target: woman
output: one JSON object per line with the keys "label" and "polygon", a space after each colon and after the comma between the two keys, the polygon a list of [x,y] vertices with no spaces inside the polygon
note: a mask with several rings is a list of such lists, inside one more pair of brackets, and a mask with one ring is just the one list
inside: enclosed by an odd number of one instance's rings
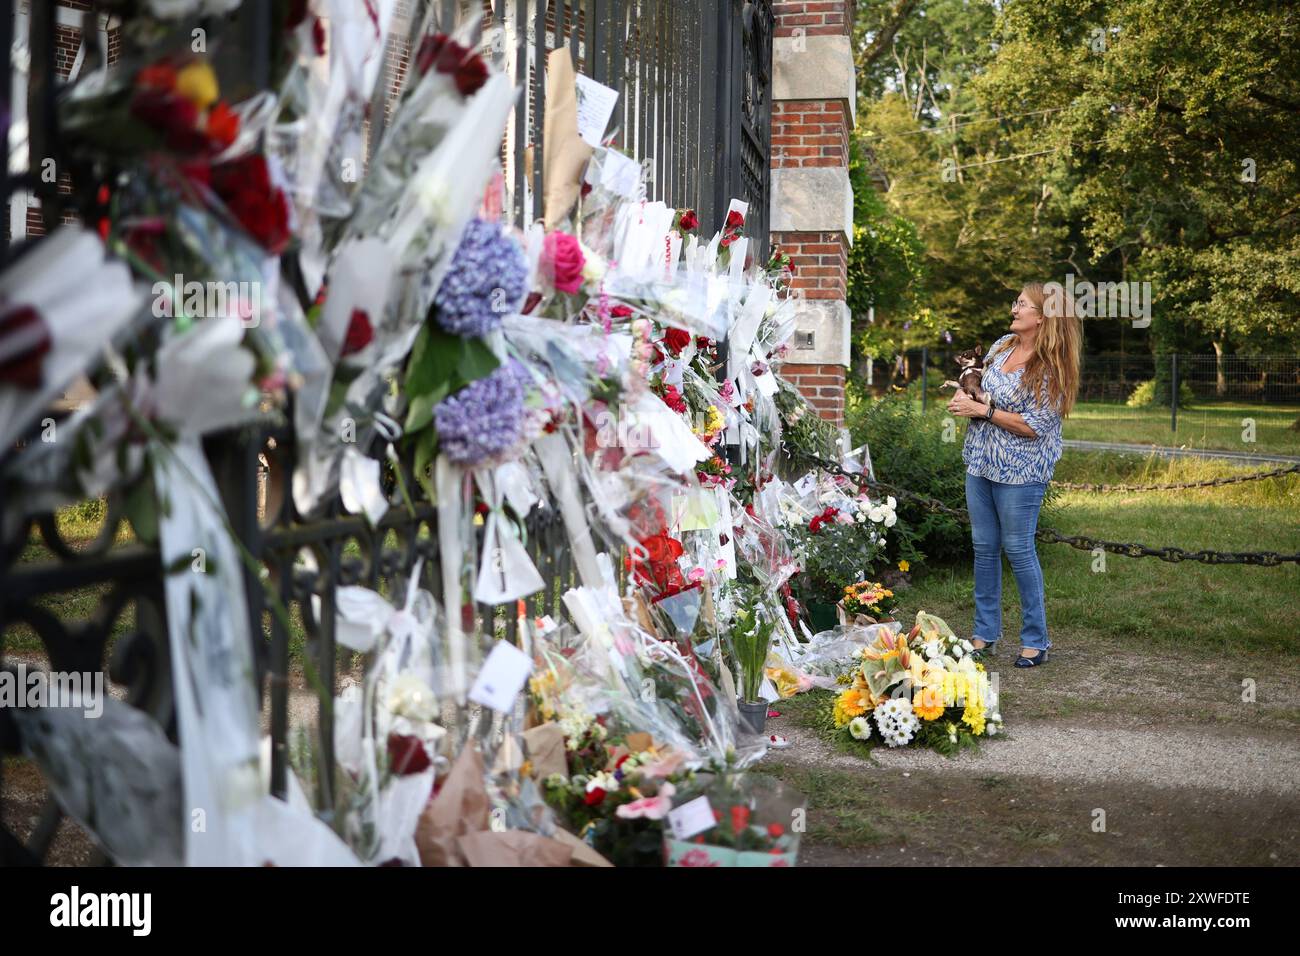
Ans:
{"label": "woman", "polygon": [[975,617],[971,642],[976,649],[993,648],[1001,635],[1001,551],[1006,553],[1016,579],[1022,605],[1021,652],[1014,666],[1031,667],[1046,663],[1051,645],[1047,632],[1043,576],[1034,545],[1041,502],[1062,450],[1061,421],[1073,408],[1079,381],[1080,330],[1069,301],[1057,290],[1049,297],[1042,283],[1027,284],[1012,307],[1010,333],[996,340],[986,356],[982,385],[992,404],[979,403],[960,390],[947,407],[952,414],[969,418],[962,457],[967,466],[966,493],[975,557]]}

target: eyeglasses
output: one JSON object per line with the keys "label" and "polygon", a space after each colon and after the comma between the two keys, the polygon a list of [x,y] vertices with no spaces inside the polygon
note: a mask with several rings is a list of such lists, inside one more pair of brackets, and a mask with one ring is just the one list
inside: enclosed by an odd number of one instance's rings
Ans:
{"label": "eyeglasses", "polygon": [[1033,309],[1038,309],[1033,304],[1024,300],[1016,300],[1011,303],[1011,307],[1012,311],[1016,311],[1018,309],[1024,309],[1028,308]]}

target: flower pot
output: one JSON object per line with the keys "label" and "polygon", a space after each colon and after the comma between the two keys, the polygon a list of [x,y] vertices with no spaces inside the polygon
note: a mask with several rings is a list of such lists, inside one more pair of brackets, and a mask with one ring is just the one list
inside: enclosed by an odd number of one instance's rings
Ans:
{"label": "flower pot", "polygon": [[740,713],[742,729],[754,734],[761,735],[765,733],[765,724],[768,707],[767,701],[749,702],[738,699],[737,704]]}
{"label": "flower pot", "polygon": [[809,601],[806,605],[814,634],[834,628],[840,623],[838,607],[835,603],[815,602]]}

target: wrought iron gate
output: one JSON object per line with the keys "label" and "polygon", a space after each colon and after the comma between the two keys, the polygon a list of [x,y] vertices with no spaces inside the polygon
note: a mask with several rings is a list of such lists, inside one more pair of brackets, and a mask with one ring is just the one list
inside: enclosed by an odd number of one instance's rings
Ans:
{"label": "wrought iron gate", "polygon": [[[401,11],[408,30],[395,30],[386,55],[387,96],[399,83],[412,32],[432,5],[444,25],[481,12],[514,44],[500,51],[527,92],[511,121],[503,153],[517,222],[540,215],[540,161],[529,179],[523,157],[529,145],[540,158],[544,91],[537,68],[548,50],[568,44],[579,71],[621,92],[616,143],[645,162],[650,195],[679,207],[697,208],[705,234],[717,228],[731,196],[750,202],[746,232],[756,242],[755,260],[766,255],[772,13],[771,0],[548,0],[478,0],[471,2],[407,0]],[[234,533],[257,563],[244,574],[260,689],[272,736],[272,792],[285,795],[291,734],[289,703],[292,634],[269,608],[272,594],[303,624],[303,653],[327,688],[335,687],[340,655],[335,643],[335,594],[341,584],[395,589],[423,558],[423,585],[439,596],[440,578],[435,508],[428,501],[390,510],[376,528],[347,513],[336,499],[323,518],[305,520],[295,509],[287,488],[296,452],[292,427],[270,424],[212,436],[204,445]],[[85,545],[67,540],[54,513],[23,521],[0,544],[0,666],[26,656],[56,671],[104,671],[130,704],[155,715],[175,740],[161,562],[157,550],[121,537],[126,489],[109,494],[97,538]],[[30,41],[29,123],[45,154],[58,156],[54,1],[33,5],[26,36],[12,36],[17,4],[0,3],[0,44],[24,58]],[[528,601],[527,613],[561,616],[560,594],[574,577],[563,528],[544,515],[529,522],[528,547],[548,586]],[[0,862],[8,864],[44,861],[63,816],[48,793],[35,823],[6,820],[0,799]],[[23,172],[4,178],[5,208],[30,192],[44,201],[48,226],[65,209],[89,218],[94,188],[74,173],[66,191]],[[264,78],[270,68],[261,32],[270,28],[270,0],[247,0],[231,28],[245,38],[251,76]],[[333,727],[328,694],[317,717],[323,771],[316,776],[316,802],[327,811],[333,804]],[[514,634],[516,608],[480,606],[481,634]],[[0,756],[21,754],[17,723],[0,707]],[[0,84],[0,134],[7,138],[15,57]],[[40,239],[29,237],[23,245],[0,244],[0,263],[21,268],[22,247]],[[408,489],[416,487],[410,460],[401,463]],[[17,505],[0,497],[0,513]],[[383,110],[375,110],[371,120],[381,127]],[[107,54],[92,44],[86,56]],[[0,448],[0,464],[15,450]],[[86,36],[95,33],[88,10]],[[0,762],[0,795],[6,767]]]}

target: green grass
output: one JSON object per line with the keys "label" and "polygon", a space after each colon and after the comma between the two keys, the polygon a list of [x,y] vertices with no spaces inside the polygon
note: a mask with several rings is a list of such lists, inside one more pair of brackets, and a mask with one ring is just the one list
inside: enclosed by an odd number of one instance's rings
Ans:
{"label": "green grass", "polygon": [[[1105,570],[1094,570],[1094,555],[1063,544],[1040,543],[1038,549],[1046,584],[1049,629],[1072,643],[1084,643],[1093,636],[1156,646],[1194,646],[1213,651],[1251,650],[1300,655],[1300,567],[1293,563],[1277,567],[1183,563],[1105,554]],[[1040,526],[1051,526],[1066,534],[1195,550],[1300,552],[1300,474],[1208,489],[1165,492],[1062,492],[1055,507],[1041,517]],[[1055,473],[1058,480],[1141,484],[1179,482],[1259,470],[1219,462],[1066,451]],[[967,561],[919,568],[906,605],[941,615],[960,632],[969,628],[973,614],[973,567]],[[1014,642],[1018,632],[1020,604],[1009,565],[1003,565],[1003,635]]]}

